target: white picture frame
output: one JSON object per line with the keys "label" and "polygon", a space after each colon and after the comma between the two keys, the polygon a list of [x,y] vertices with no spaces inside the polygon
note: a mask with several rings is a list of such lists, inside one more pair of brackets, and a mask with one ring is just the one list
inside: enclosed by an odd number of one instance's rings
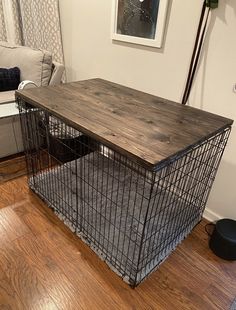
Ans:
{"label": "white picture frame", "polygon": [[[111,36],[112,40],[116,40],[130,43],[135,44],[143,45],[153,47],[160,48],[162,47],[164,31],[165,29],[166,18],[168,6],[168,0],[159,0],[159,5],[157,17],[156,26],[155,37],[150,39],[150,38],[139,37],[130,35],[128,35],[117,33],[118,10],[119,1],[122,1],[120,0],[112,0],[112,10],[111,31]],[[140,2],[146,1],[144,0],[140,0]],[[126,1],[133,1],[131,0],[123,0]]]}

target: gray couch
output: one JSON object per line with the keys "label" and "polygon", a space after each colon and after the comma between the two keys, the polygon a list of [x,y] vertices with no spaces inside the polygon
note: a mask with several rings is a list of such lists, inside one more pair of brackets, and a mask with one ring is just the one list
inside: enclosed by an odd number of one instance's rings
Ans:
{"label": "gray couch", "polygon": [[[64,70],[64,66],[58,63],[52,61],[52,56],[49,52],[42,50],[21,46],[12,45],[8,43],[0,41],[0,67],[3,68],[19,67],[21,72],[21,81],[26,80],[30,80],[34,82],[37,86],[42,86],[53,85],[60,84]],[[0,92],[0,104],[14,101],[14,95],[15,91],[11,91],[7,92]]]}
{"label": "gray couch", "polygon": [[[61,81],[64,70],[64,66],[52,61],[52,57],[51,53],[42,50],[29,48],[30,47],[17,46],[4,42],[0,42],[0,67],[3,68],[20,67],[21,75],[20,77],[21,81],[28,80],[33,81],[38,86],[56,85],[60,83]],[[22,141],[18,111],[15,105],[15,90],[12,91],[0,92],[0,158],[15,154],[23,151]]]}

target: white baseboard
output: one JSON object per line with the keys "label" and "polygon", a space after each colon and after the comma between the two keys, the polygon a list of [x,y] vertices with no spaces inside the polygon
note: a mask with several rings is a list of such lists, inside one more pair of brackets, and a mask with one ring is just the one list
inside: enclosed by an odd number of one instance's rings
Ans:
{"label": "white baseboard", "polygon": [[206,208],[203,215],[204,218],[211,222],[214,222],[219,220],[222,219],[222,218],[223,217],[218,214],[214,212],[209,209]]}

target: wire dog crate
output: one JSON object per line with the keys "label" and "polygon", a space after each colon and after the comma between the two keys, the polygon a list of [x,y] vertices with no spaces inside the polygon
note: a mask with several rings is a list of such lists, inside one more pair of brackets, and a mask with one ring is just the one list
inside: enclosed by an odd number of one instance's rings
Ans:
{"label": "wire dog crate", "polygon": [[117,273],[132,286],[135,286],[151,273],[190,232],[201,219],[214,178],[231,129],[227,128],[204,141],[191,147],[170,160],[164,161],[158,165],[154,171],[150,171],[101,143],[72,128],[59,118],[42,109],[27,105],[23,100],[19,100],[19,107],[29,175],[29,185],[55,212],[64,223],[81,238]]}
{"label": "wire dog crate", "polygon": [[37,193],[67,226],[84,241],[118,274],[134,288],[162,263],[171,252],[191,231],[196,224],[200,221],[224,150],[228,139],[233,121],[222,117],[181,105],[116,84],[98,79],[94,79],[51,87],[28,89],[16,94],[19,108],[28,172],[29,187]]}

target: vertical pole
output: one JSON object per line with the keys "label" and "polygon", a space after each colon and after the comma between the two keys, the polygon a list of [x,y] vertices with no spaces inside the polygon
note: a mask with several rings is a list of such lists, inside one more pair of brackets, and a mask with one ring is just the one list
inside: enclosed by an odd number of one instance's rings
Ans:
{"label": "vertical pole", "polygon": [[207,6],[205,1],[204,0],[203,4],[199,23],[196,37],[192,56],[190,65],[186,84],[183,97],[182,100],[182,105],[186,105],[187,101],[188,101],[192,86],[196,71],[200,57],[204,39],[209,16],[210,8],[208,9],[207,16],[203,27],[203,23],[205,16]]}

